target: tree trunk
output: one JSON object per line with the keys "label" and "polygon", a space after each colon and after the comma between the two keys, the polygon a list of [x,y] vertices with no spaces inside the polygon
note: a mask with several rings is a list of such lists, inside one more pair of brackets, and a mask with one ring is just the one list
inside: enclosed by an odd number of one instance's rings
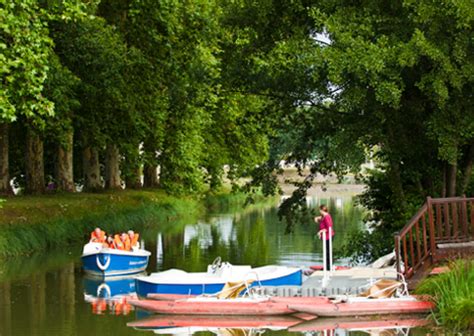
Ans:
{"label": "tree trunk", "polygon": [[31,194],[39,194],[44,193],[45,189],[44,167],[43,154],[43,142],[39,135],[29,128],[27,130],[26,153],[26,193]]}
{"label": "tree trunk", "polygon": [[71,129],[66,136],[67,144],[59,144],[58,147],[56,169],[56,178],[58,185],[58,189],[68,192],[74,192],[75,188],[73,176],[73,132]]}
{"label": "tree trunk", "polygon": [[155,188],[159,186],[158,171],[158,166],[156,154],[155,142],[151,139],[147,139],[144,143],[144,155],[145,161],[143,170],[144,180],[144,187],[149,188]]}
{"label": "tree trunk", "polygon": [[120,170],[120,160],[119,151],[116,145],[112,144],[107,144],[106,151],[105,174],[105,189],[121,189]]}
{"label": "tree trunk", "polygon": [[459,194],[464,194],[471,180],[472,176],[472,172],[474,157],[474,142],[473,142],[470,147],[467,155],[466,162],[464,168],[463,175],[463,179],[461,187],[461,193]]}
{"label": "tree trunk", "polygon": [[155,164],[147,164],[147,162],[144,166],[144,173],[143,171],[144,177],[144,187],[149,188],[154,188],[159,186],[159,181],[157,172],[158,168],[159,167]]}
{"label": "tree trunk", "polygon": [[131,175],[127,176],[125,180],[126,188],[134,189],[138,189],[142,188],[141,175],[141,171],[140,167],[135,167],[130,171]]}
{"label": "tree trunk", "polygon": [[138,143],[136,146],[132,147],[132,149],[127,151],[125,156],[124,169],[121,175],[125,175],[125,182],[126,188],[135,189],[140,189],[142,186],[141,176],[142,176],[141,166],[140,151]]}
{"label": "tree trunk", "polygon": [[456,194],[456,183],[457,167],[457,163],[453,164],[448,164],[447,175],[447,197],[454,197]]}
{"label": "tree trunk", "polygon": [[0,195],[12,195],[13,191],[10,184],[9,167],[9,131],[8,133],[9,125],[6,123],[0,123]]}
{"label": "tree trunk", "polygon": [[406,204],[405,197],[404,188],[401,175],[400,163],[400,159],[401,159],[393,149],[393,148],[397,148],[395,139],[396,139],[395,133],[391,124],[387,125],[388,146],[389,158],[389,162],[388,179],[390,188],[392,192],[400,203],[403,209]]}
{"label": "tree trunk", "polygon": [[99,154],[97,148],[89,146],[83,149],[83,159],[84,181],[84,191],[96,191],[102,189],[102,183],[100,177],[100,173]]}
{"label": "tree trunk", "polygon": [[401,176],[400,165],[396,158],[390,159],[389,179],[392,191],[396,196],[402,206],[405,206],[405,195],[402,181]]}

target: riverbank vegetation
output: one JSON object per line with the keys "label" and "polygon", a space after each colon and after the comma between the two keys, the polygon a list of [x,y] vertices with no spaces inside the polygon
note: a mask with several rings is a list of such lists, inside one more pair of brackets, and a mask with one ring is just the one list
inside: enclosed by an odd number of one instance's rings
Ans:
{"label": "riverbank vegetation", "polygon": [[[224,192],[202,196],[177,197],[168,195],[163,190],[148,190],[134,190],[112,191],[97,193],[53,194],[49,195],[8,198],[0,210],[0,257],[7,257],[27,255],[37,252],[68,246],[80,246],[89,239],[89,234],[97,225],[109,233],[123,232],[131,229],[143,233],[148,231],[153,232],[172,230],[177,230],[183,225],[196,222],[206,212],[212,213],[215,209],[229,213],[234,211],[253,210],[251,205],[244,209],[247,199],[247,195],[243,193],[232,193]],[[258,206],[263,206],[266,202],[274,204],[275,200],[258,195],[255,199]],[[150,233],[149,238],[155,236]]]}
{"label": "riverbank vegetation", "polygon": [[0,257],[18,256],[74,244],[79,245],[88,240],[88,235],[97,225],[110,233],[122,232],[131,229],[141,232],[150,226],[159,228],[161,224],[173,222],[176,227],[182,223],[195,221],[202,213],[205,207],[205,203],[197,198],[178,198],[166,195],[164,192],[150,191],[128,191],[88,194],[89,193],[23,197],[19,198],[8,199],[0,211]]}
{"label": "riverbank vegetation", "polygon": [[431,278],[425,279],[418,287],[416,291],[419,294],[427,294],[431,295],[436,303],[436,309],[433,313],[434,318],[437,322],[445,327],[457,332],[457,331],[474,330],[474,260],[459,260],[450,265],[451,270]]}
{"label": "riverbank vegetation", "polygon": [[306,209],[305,195],[318,174],[360,174],[360,164],[372,159],[376,168],[365,173],[367,189],[360,201],[370,210],[371,231],[364,232],[365,254],[374,258],[393,249],[392,236],[428,197],[473,194],[474,121],[472,117],[474,70],[472,35],[474,5],[468,1],[385,1],[356,3],[352,1],[290,1],[140,0],[54,1],[14,0],[0,6],[1,27],[0,46],[2,59],[0,97],[0,193],[12,194],[11,179],[22,194],[124,189],[159,188],[173,195],[199,194],[204,190],[218,190],[225,176],[233,183],[245,178],[253,184],[242,188],[250,192],[256,187],[267,195],[276,193],[281,161],[309,168],[310,173],[296,185],[299,189],[283,203],[280,214],[288,220],[290,230],[298,211]]}

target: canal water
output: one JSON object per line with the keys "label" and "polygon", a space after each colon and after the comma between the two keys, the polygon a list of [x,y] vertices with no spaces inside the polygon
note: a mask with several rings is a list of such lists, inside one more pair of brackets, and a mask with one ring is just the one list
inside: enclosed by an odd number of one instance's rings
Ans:
{"label": "canal water", "polygon": [[[10,260],[0,265],[0,336],[25,335],[119,335],[185,334],[210,335],[216,334],[235,335],[259,334],[280,335],[309,333],[304,331],[292,331],[285,328],[276,328],[264,330],[234,329],[215,329],[211,330],[189,329],[175,329],[141,330],[127,326],[127,323],[145,318],[147,314],[133,309],[123,298],[135,289],[133,279],[104,282],[86,277],[81,270],[80,256],[82,247],[76,246],[45,254]],[[144,238],[146,247],[152,254],[147,272],[153,272],[177,267],[189,271],[203,271],[217,256],[234,264],[249,264],[255,266],[274,264],[306,267],[322,263],[322,245],[315,236],[316,228],[310,217],[302,224],[297,225],[291,234],[285,234],[285,224],[278,220],[276,204],[254,205],[250,208],[223,208],[209,212],[198,222],[177,226],[172,223],[158,223],[140,235]],[[347,264],[348,260],[338,257],[338,251],[348,231],[362,224],[363,210],[355,205],[351,196],[326,199],[309,198],[308,203],[315,208],[322,203],[328,204],[334,220],[336,234],[334,244],[337,264]],[[360,331],[337,328],[333,326],[327,328],[319,326],[311,334],[320,335],[368,335]],[[386,335],[425,334],[424,329],[388,329]]]}

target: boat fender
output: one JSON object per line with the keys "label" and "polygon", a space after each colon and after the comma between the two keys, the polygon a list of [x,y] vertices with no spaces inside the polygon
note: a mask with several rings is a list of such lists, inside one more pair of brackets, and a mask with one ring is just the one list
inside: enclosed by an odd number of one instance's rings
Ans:
{"label": "boat fender", "polygon": [[99,259],[99,255],[96,255],[96,263],[98,268],[102,271],[104,271],[109,267],[111,259],[110,256],[107,256],[107,259],[104,265],[102,265]]}
{"label": "boat fender", "polygon": [[101,294],[103,290],[105,290],[106,296],[103,298],[107,298],[106,299],[111,297],[111,290],[109,286],[105,283],[103,283],[99,285],[97,289],[97,296],[98,298],[101,297]]}

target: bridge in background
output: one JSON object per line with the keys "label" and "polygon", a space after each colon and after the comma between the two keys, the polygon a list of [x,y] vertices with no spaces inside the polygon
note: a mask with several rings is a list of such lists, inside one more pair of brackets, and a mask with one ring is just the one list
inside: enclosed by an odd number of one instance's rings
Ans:
{"label": "bridge in background", "polygon": [[405,278],[414,281],[424,276],[429,268],[436,263],[447,259],[465,256],[474,254],[474,198],[458,197],[433,199],[428,197],[425,203],[403,228],[395,236],[395,248],[397,272],[403,274]]}

